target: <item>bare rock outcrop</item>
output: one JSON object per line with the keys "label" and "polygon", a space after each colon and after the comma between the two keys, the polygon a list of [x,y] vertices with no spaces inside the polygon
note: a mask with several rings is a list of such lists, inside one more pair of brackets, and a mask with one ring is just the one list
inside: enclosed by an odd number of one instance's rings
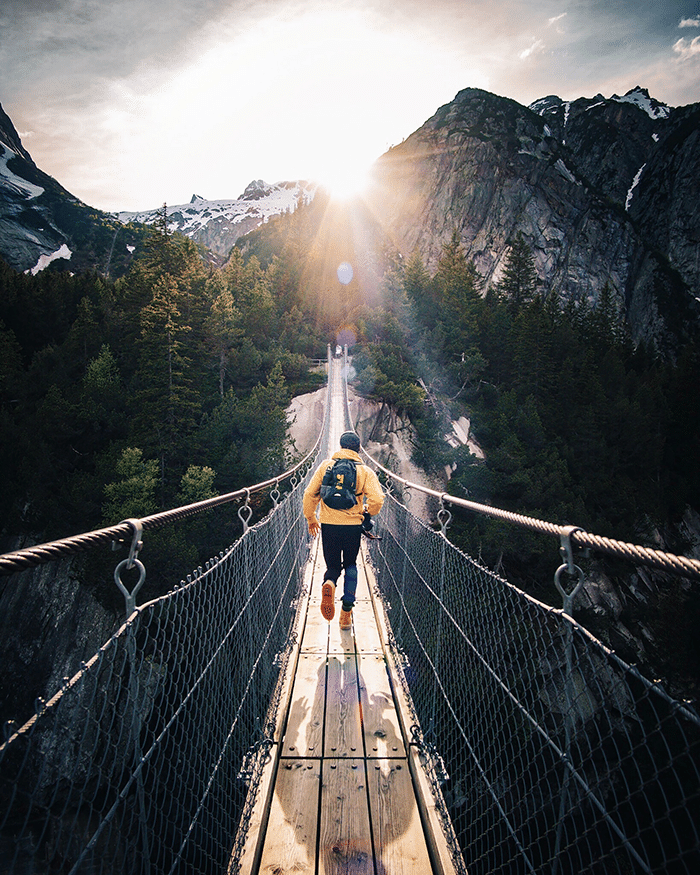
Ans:
{"label": "bare rock outcrop", "polygon": [[391,149],[377,161],[370,204],[384,231],[406,257],[417,250],[432,271],[454,230],[487,284],[499,281],[515,233],[521,233],[531,248],[542,292],[553,291],[563,299],[597,301],[606,284],[629,323],[634,340],[653,340],[661,350],[672,349],[700,325],[700,306],[696,298],[700,275],[696,229],[700,152],[695,147],[699,131],[697,105],[653,118],[638,105],[620,98],[582,101],[564,131],[560,99],[549,98],[536,110],[478,89],[465,89],[401,144]]}

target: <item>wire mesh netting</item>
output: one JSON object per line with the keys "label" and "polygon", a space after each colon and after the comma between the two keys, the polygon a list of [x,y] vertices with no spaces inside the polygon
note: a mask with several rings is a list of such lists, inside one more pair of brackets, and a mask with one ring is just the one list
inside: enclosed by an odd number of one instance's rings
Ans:
{"label": "wire mesh netting", "polygon": [[415,709],[417,734],[427,766],[447,808],[470,875],[493,873],[689,873],[700,872],[699,830],[700,818],[700,721],[694,711],[672,699],[613,654],[564,613],[537,602],[470,559],[412,515],[391,495],[382,510],[382,540],[371,543],[371,552],[404,680]]}
{"label": "wire mesh netting", "polygon": [[[562,612],[539,603],[467,557],[390,496],[381,513],[381,539],[369,543],[390,625],[388,631],[415,715],[414,737],[436,789],[436,799],[457,838],[456,867],[462,871],[462,856],[470,874],[700,873],[698,824],[700,820],[700,719],[689,706],[675,701],[618,658]],[[235,873],[257,784],[270,749],[283,672],[295,640],[296,607],[309,546],[300,497],[314,466],[279,505],[226,552],[165,596],[140,607],[114,636],[23,727],[10,729],[0,749],[0,874],[23,875],[58,871],[83,875],[123,873]],[[342,417],[331,420],[327,404],[320,453],[338,440]],[[331,370],[329,398],[347,391],[335,362]],[[351,427],[347,399],[344,393],[345,427]]]}
{"label": "wire mesh netting", "polygon": [[294,638],[295,603],[308,553],[305,521],[301,512],[301,482],[264,521],[249,529],[229,551],[164,597],[140,607],[125,624],[37,714],[0,746],[0,873],[50,872],[105,873],[227,872],[249,789],[263,763],[273,723],[279,677]]}

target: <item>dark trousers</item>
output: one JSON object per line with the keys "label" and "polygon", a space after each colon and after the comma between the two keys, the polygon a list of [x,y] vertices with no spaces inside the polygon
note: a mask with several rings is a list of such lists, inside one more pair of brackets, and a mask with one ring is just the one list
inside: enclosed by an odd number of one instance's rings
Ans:
{"label": "dark trousers", "polygon": [[321,529],[323,553],[327,568],[323,580],[330,580],[336,583],[343,568],[345,572],[344,577],[343,610],[350,610],[355,602],[357,583],[357,570],[356,561],[359,550],[361,537],[361,525],[344,525],[322,524]]}

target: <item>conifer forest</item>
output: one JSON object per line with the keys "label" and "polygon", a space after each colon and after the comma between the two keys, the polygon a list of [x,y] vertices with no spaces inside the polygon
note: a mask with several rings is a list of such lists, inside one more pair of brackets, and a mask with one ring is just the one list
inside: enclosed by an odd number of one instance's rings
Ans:
{"label": "conifer forest", "polygon": [[[700,508],[700,346],[689,343],[671,359],[630,340],[611,294],[603,294],[596,306],[541,293],[527,243],[516,236],[501,281],[487,288],[454,234],[432,272],[417,255],[394,260],[370,306],[353,287],[330,303],[307,283],[321,202],[319,197],[292,214],[277,217],[242,241],[222,268],[210,265],[194,242],[168,230],[164,212],[128,273],[115,281],[95,273],[71,275],[57,264],[32,277],[0,264],[0,481],[3,485],[0,528],[5,547],[62,537],[234,490],[280,472],[298,453],[287,441],[286,410],[292,396],[318,389],[326,379],[312,363],[322,358],[342,327],[352,329],[353,389],[408,415],[417,432],[414,461],[435,476],[453,470],[447,488],[453,494],[615,538],[653,545],[660,531],[667,540],[687,506]],[[484,518],[457,513],[449,533],[456,544],[543,601],[558,605],[551,581],[557,547],[539,537]],[[654,622],[660,650],[674,642],[659,658],[686,689],[698,684],[700,597],[671,580]],[[234,513],[188,523],[150,539],[149,552],[158,555],[156,589],[229,544],[237,535]],[[452,421],[466,414],[486,458],[477,459],[466,446],[453,449],[443,439]],[[594,616],[578,618],[598,635]],[[685,544],[666,543],[680,553]]]}

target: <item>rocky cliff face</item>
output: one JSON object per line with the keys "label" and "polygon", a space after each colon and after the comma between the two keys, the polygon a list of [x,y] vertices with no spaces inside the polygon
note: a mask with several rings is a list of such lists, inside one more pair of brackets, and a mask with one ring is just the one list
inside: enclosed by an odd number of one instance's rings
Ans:
{"label": "rocky cliff face", "polygon": [[478,89],[465,89],[406,140],[378,159],[370,198],[373,209],[387,233],[405,256],[417,249],[431,269],[435,267],[443,245],[457,229],[466,252],[489,284],[498,281],[513,237],[520,231],[532,248],[542,291],[554,290],[563,298],[596,300],[607,283],[629,321],[635,339],[653,338],[661,348],[673,347],[700,323],[700,310],[696,296],[700,281],[697,235],[697,180],[700,173],[700,152],[696,147],[698,106],[676,110],[660,106],[639,89],[625,96],[566,104],[554,96],[527,107]]}
{"label": "rocky cliff face", "polygon": [[565,102],[553,95],[534,102],[530,108],[543,118],[558,142],[570,152],[580,174],[595,188],[614,202],[625,205],[639,170],[648,162],[665,130],[672,110],[651,98],[646,90],[638,88],[621,97],[615,95],[608,99],[599,94],[592,98],[581,98],[572,102]]}
{"label": "rocky cliff face", "polygon": [[124,609],[115,596],[113,605],[106,605],[96,599],[91,588],[79,579],[72,560],[62,560],[4,578],[0,582],[0,639],[3,643],[2,652],[3,671],[0,680],[0,725],[11,718],[20,726],[34,714],[36,697],[50,698],[62,687],[64,677],[70,678],[79,670],[81,661],[90,659],[124,620]]}
{"label": "rocky cliff face", "polygon": [[659,251],[681,278],[696,301],[700,295],[700,105],[696,104],[674,110],[660,133],[658,142],[650,153],[645,164],[638,172],[638,182],[629,205],[629,214],[647,243]]}

